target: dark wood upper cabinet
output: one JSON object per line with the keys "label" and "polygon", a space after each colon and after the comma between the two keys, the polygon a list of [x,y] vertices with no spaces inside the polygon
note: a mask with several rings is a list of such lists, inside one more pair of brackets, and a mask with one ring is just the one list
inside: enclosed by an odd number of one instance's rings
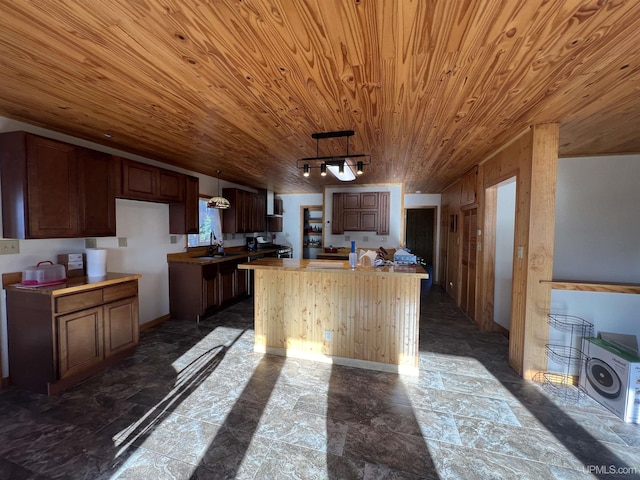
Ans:
{"label": "dark wood upper cabinet", "polygon": [[282,232],[283,230],[283,217],[281,216],[269,216],[268,219],[267,230],[272,233],[278,232]]}
{"label": "dark wood upper cabinet", "polygon": [[344,209],[357,209],[361,208],[361,195],[358,193],[342,193],[343,201],[342,201]]}
{"label": "dark wood upper cabinet", "polygon": [[126,159],[122,159],[122,197],[130,199],[154,201],[157,197],[158,171],[157,167]]}
{"label": "dark wood upper cabinet", "polygon": [[182,175],[180,181],[184,182],[183,191],[184,189],[183,201],[176,203],[170,203],[169,208],[170,234],[195,234],[199,233],[199,178],[191,176]]}
{"label": "dark wood upper cabinet", "polygon": [[184,174],[147,164],[142,163],[127,159],[122,159],[122,187],[121,196],[125,198],[137,200],[142,200],[165,203],[180,202],[183,200],[185,186],[184,181]]}
{"label": "dark wood upper cabinet", "polygon": [[185,185],[185,175],[177,172],[162,169],[158,169],[158,188],[157,195],[160,200],[171,202],[180,202],[183,200]]}
{"label": "dark wood upper cabinet", "polygon": [[389,232],[389,200],[390,196],[389,192],[364,192],[360,193],[333,193],[333,207],[332,234],[341,234],[347,231],[374,231],[379,235],[387,235]]}
{"label": "dark wood upper cabinet", "polygon": [[9,238],[74,238],[92,236],[115,236],[115,166],[111,155],[22,132],[12,132],[1,136],[3,235]]}
{"label": "dark wood upper cabinet", "polygon": [[261,232],[265,230],[266,199],[264,194],[251,192],[234,188],[227,188],[222,191],[224,197],[230,201],[231,207],[223,211],[222,221],[224,233],[248,233]]}
{"label": "dark wood upper cabinet", "polygon": [[199,193],[199,182],[198,178],[158,167],[122,158],[119,162],[122,178],[121,189],[118,196],[129,199],[165,203],[169,203],[169,227],[171,234],[197,234],[199,230],[198,199]]}
{"label": "dark wood upper cabinet", "polygon": [[79,232],[78,217],[77,174],[77,167],[76,148],[70,145],[36,136],[27,135],[27,146],[26,164],[27,172],[27,207],[29,222],[28,234],[29,238],[42,238],[73,237]]}
{"label": "dark wood upper cabinet", "polygon": [[184,201],[177,203],[171,203],[169,207],[170,231],[171,234],[195,234],[199,233],[199,179],[196,177],[184,175],[182,181],[184,181]]}
{"label": "dark wood upper cabinet", "polygon": [[3,236],[7,238],[28,239],[116,236],[115,197],[166,203],[170,203],[170,234],[198,233],[198,178],[172,171],[24,132],[0,133],[0,154]]}
{"label": "dark wood upper cabinet", "polygon": [[116,236],[115,200],[116,182],[115,163],[112,156],[108,154],[78,147],[76,151],[78,163],[79,230],[83,236]]}

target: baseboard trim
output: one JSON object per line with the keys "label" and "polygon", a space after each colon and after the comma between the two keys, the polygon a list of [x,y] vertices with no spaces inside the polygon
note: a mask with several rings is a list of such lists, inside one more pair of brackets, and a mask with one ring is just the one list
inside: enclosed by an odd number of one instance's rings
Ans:
{"label": "baseboard trim", "polygon": [[263,353],[315,361],[323,363],[335,364],[344,366],[362,368],[366,369],[411,376],[419,376],[419,368],[407,365],[403,365],[389,364],[378,362],[334,356],[331,356],[318,353],[313,353],[290,349],[286,349],[259,345],[254,345],[254,352],[259,353]]}
{"label": "baseboard trim", "polygon": [[140,332],[144,332],[148,330],[156,327],[160,325],[171,318],[169,313],[166,315],[162,316],[148,322],[141,324],[139,328]]}

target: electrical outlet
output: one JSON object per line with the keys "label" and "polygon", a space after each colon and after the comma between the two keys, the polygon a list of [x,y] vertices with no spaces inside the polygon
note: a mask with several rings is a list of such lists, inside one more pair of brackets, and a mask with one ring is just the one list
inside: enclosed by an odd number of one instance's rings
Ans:
{"label": "electrical outlet", "polygon": [[177,244],[178,240],[178,239],[177,235],[171,235],[170,238],[170,243],[173,244]]}
{"label": "electrical outlet", "polygon": [[369,237],[365,235],[364,237],[363,235],[363,241],[366,242],[369,240]]}
{"label": "electrical outlet", "polygon": [[97,242],[95,238],[88,238],[86,239],[85,240],[85,248],[96,248],[97,244]]}
{"label": "electrical outlet", "polygon": [[325,330],[325,341],[327,342],[331,342],[332,340],[332,331],[330,330]]}
{"label": "electrical outlet", "polygon": [[0,242],[0,255],[9,254],[16,254],[20,253],[19,246],[19,241],[12,239],[2,239]]}
{"label": "electrical outlet", "polygon": [[127,238],[125,237],[118,237],[118,247],[127,247]]}

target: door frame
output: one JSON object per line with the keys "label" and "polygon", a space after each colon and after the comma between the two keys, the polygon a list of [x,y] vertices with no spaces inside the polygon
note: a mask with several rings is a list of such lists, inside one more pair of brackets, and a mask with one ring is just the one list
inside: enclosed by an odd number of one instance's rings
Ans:
{"label": "door frame", "polygon": [[406,245],[406,235],[407,229],[406,225],[407,221],[407,210],[423,210],[430,209],[434,210],[433,228],[434,230],[432,252],[433,250],[432,281],[434,285],[439,284],[440,280],[439,271],[438,269],[441,261],[439,249],[440,241],[440,220],[441,208],[437,205],[422,205],[418,206],[404,207],[402,226],[403,226],[402,237],[403,244]]}

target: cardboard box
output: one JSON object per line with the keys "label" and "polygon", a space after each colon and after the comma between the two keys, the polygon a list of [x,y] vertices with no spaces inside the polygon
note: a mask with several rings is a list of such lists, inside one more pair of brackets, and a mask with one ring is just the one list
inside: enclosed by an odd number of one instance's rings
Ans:
{"label": "cardboard box", "polygon": [[640,423],[640,355],[624,345],[609,342],[601,338],[583,338],[582,352],[586,355],[585,365],[580,374],[580,385],[590,396],[626,422],[635,423]]}

